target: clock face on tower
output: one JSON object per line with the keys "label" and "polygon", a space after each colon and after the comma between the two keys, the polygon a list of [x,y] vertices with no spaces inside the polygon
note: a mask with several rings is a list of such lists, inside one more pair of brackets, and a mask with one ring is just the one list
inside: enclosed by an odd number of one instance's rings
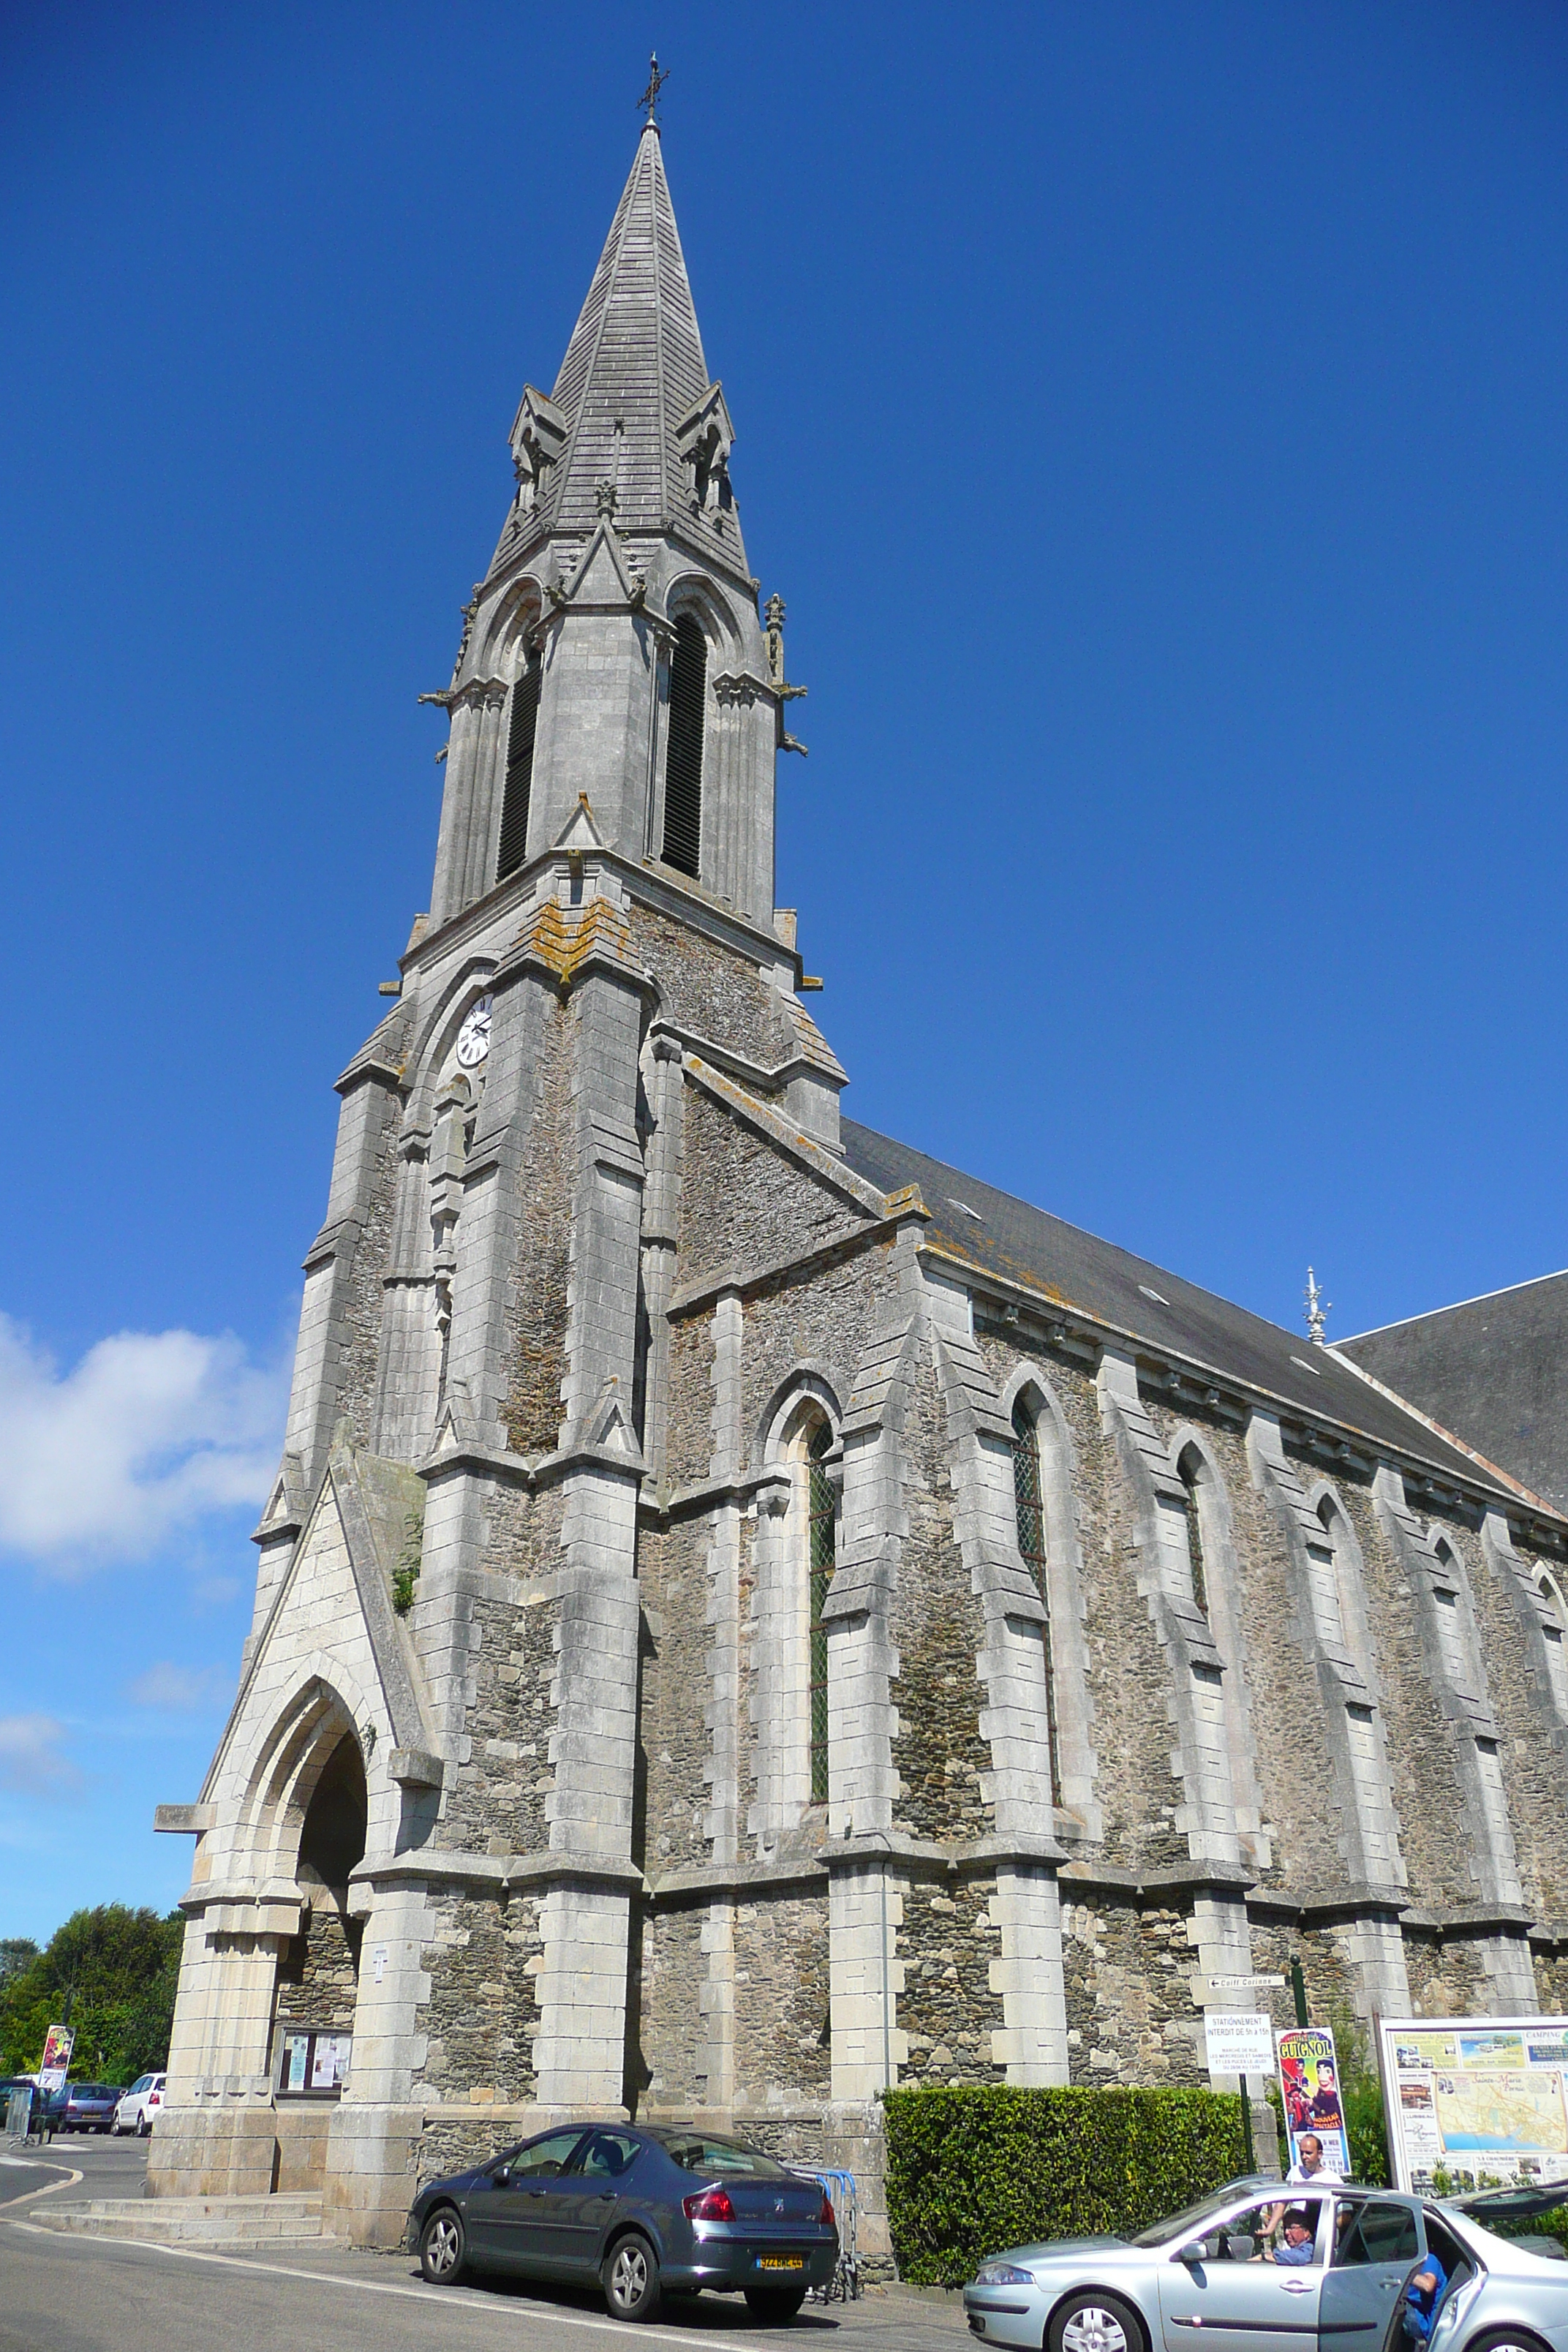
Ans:
{"label": "clock face on tower", "polygon": [[458,1035],[456,1049],[458,1063],[465,1069],[472,1069],[484,1060],[488,1053],[491,1015],[491,998],[488,994],[478,999],[465,1016]]}

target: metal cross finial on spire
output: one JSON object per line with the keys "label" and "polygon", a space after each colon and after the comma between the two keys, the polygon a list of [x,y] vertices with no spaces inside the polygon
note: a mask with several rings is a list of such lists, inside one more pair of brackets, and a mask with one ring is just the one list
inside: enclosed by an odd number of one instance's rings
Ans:
{"label": "metal cross finial on spire", "polygon": [[1305,1294],[1306,1318],[1311,1342],[1319,1346],[1326,1345],[1326,1316],[1331,1309],[1331,1302],[1327,1301],[1316,1282],[1312,1267],[1309,1266],[1307,1286]]}
{"label": "metal cross finial on spire", "polygon": [[650,77],[647,86],[637,103],[647,110],[647,125],[658,127],[657,109],[658,96],[663,85],[668,79],[668,69],[661,72],[658,66],[657,53],[650,56]]}

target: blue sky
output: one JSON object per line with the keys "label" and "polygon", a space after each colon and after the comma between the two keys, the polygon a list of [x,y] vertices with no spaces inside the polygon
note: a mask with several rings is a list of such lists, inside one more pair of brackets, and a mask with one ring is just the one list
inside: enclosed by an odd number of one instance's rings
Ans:
{"label": "blue sky", "polygon": [[786,598],[806,761],[781,763],[780,877],[858,1116],[1289,1323],[1312,1259],[1345,1333],[1562,1265],[1568,450],[1568,17],[1547,5],[1351,5],[752,8],[601,4],[541,21],[515,5],[13,8],[0,28],[0,227],[8,261],[0,368],[0,691],[13,1150],[0,1265],[0,1568],[13,1671],[0,1710],[0,1932],[46,1933],[78,1902],[174,1898],[189,1849],[149,1834],[153,1803],[194,1796],[232,1686],[254,1569],[247,1536],[275,1453],[303,1253],[323,1213],[339,1070],[366,1032],[430,878],[442,727],[415,698],[449,675],[461,601],[486,564],[511,487],[505,438],[521,382],[552,383],[631,156],[649,47],[669,66],[665,152],[708,351],[740,432],[733,471],[752,562]]}

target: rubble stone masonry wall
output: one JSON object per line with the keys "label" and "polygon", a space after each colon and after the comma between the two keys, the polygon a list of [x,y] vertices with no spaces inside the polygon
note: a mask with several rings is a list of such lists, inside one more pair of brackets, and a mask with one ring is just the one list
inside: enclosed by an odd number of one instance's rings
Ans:
{"label": "rubble stone masonry wall", "polygon": [[1064,1965],[1071,2079],[1077,2084],[1100,2086],[1110,2084],[1188,2085],[1208,2082],[1201,2042],[1201,2017],[1191,1998],[1196,1956],[1187,1912],[1157,1900],[1119,1903],[1104,1895],[1083,1900],[1075,1892],[1063,1904]]}
{"label": "rubble stone masonry wall", "polygon": [[523,1174],[524,1198],[517,1260],[509,1286],[507,1317],[509,1350],[504,1370],[504,1422],[512,1451],[539,1455],[555,1448],[563,1417],[562,1388],[565,1371],[572,1204],[576,1175],[574,1083],[578,1024],[575,1004],[551,1003],[545,1013],[536,1093]]}

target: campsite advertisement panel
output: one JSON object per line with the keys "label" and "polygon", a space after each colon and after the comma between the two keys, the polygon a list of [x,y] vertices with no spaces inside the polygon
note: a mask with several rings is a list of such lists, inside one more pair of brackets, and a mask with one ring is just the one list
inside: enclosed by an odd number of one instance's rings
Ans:
{"label": "campsite advertisement panel", "polygon": [[1568,2180],[1568,2020],[1558,2018],[1458,2018],[1444,2020],[1380,2021],[1378,2046],[1396,2185],[1405,2189],[1426,2188],[1437,2170],[1447,2174],[1455,2194],[1496,2183]]}

